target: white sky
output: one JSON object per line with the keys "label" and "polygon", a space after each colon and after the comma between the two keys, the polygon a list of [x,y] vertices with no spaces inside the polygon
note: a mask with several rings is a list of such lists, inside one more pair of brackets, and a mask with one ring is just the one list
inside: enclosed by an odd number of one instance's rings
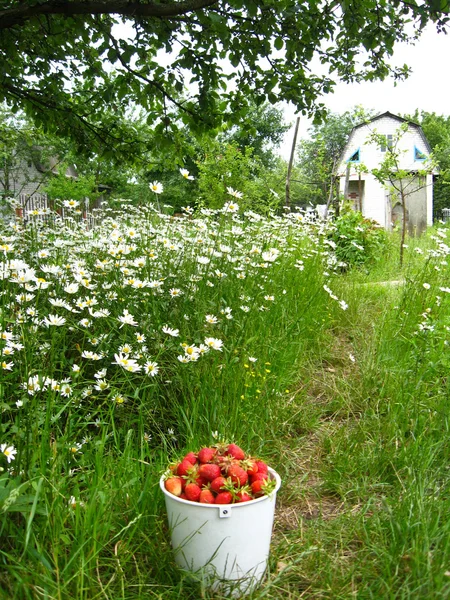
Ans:
{"label": "white sky", "polygon": [[[323,97],[323,102],[330,111],[340,113],[350,110],[355,106],[360,105],[367,109],[374,109],[377,114],[388,111],[395,114],[411,114],[417,109],[448,116],[450,112],[450,35],[438,34],[434,26],[428,26],[415,46],[397,43],[391,63],[401,66],[405,63],[412,68],[412,73],[408,79],[395,85],[392,79],[381,82],[371,82],[356,84],[336,84],[335,93]],[[291,130],[286,134],[284,142],[279,151],[284,158],[289,159],[294,134],[295,110],[292,106],[285,106],[285,120],[293,124]],[[311,121],[301,115],[298,139],[308,137],[308,129],[311,125]]]}

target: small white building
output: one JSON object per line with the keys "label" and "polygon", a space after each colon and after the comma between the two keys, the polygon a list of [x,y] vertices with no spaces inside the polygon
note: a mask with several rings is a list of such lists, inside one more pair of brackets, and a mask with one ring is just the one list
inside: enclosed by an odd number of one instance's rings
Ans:
{"label": "small white building", "polygon": [[[353,201],[355,209],[361,211],[364,216],[377,222],[387,230],[391,230],[393,225],[402,219],[403,209],[400,195],[389,189],[389,181],[383,185],[370,171],[379,167],[390,148],[395,147],[395,152],[399,157],[398,168],[409,173],[408,177],[402,180],[406,190],[406,209],[408,232],[413,235],[421,233],[428,225],[432,225],[433,211],[433,175],[437,172],[427,168],[428,159],[431,153],[431,148],[420,126],[413,122],[386,112],[354,127],[338,163],[336,174],[339,179],[340,194]],[[375,133],[383,136],[381,144],[369,139]],[[405,127],[405,132],[399,133],[401,126]],[[421,174],[424,170],[428,170],[427,174]]]}

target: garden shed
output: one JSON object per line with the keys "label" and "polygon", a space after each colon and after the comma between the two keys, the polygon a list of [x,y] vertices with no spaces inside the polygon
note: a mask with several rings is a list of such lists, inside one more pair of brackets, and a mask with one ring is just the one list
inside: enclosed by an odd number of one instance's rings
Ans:
{"label": "garden shed", "polygon": [[[420,234],[428,225],[432,225],[433,205],[433,176],[437,171],[431,167],[430,159],[431,149],[421,127],[416,123],[389,112],[385,112],[358,125],[353,128],[339,161],[336,175],[339,181],[340,195],[352,201],[356,210],[360,210],[364,216],[377,222],[387,230],[391,230],[396,224],[400,224],[403,213],[402,199],[400,194],[394,190],[389,180],[381,183],[373,173],[384,161],[388,152],[397,157],[397,170],[406,174],[401,180],[403,189],[408,231],[412,235]],[[377,134],[376,141],[373,134]]]}

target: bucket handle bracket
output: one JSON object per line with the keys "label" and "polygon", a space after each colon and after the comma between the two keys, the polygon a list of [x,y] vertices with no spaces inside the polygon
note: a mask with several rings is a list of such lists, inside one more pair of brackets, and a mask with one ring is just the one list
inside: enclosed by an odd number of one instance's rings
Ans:
{"label": "bucket handle bracket", "polygon": [[230,518],[231,516],[231,506],[228,506],[224,505],[219,508],[219,517],[222,518]]}

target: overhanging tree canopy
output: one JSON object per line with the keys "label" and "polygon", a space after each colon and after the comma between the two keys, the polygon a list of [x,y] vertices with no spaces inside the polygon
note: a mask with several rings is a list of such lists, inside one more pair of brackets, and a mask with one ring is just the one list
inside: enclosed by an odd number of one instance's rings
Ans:
{"label": "overhanging tree canopy", "polygon": [[[407,68],[394,69],[388,64],[395,42],[416,36],[431,19],[441,30],[448,23],[448,0],[343,0],[167,0],[0,0],[0,99],[14,109],[22,109],[48,130],[75,138],[81,146],[100,140],[103,146],[127,147],[133,140],[133,130],[123,130],[123,119],[118,119],[129,105],[143,106],[147,119],[161,139],[175,134],[181,119],[195,130],[208,130],[220,127],[223,122],[236,123],[245,115],[249,98],[253,97],[257,102],[285,100],[293,102],[302,113],[321,114],[321,94],[332,91],[336,79],[350,81],[406,75]],[[119,25],[125,23],[132,29],[132,37],[122,35]],[[315,72],[321,63],[327,65],[330,74],[320,75]]]}

